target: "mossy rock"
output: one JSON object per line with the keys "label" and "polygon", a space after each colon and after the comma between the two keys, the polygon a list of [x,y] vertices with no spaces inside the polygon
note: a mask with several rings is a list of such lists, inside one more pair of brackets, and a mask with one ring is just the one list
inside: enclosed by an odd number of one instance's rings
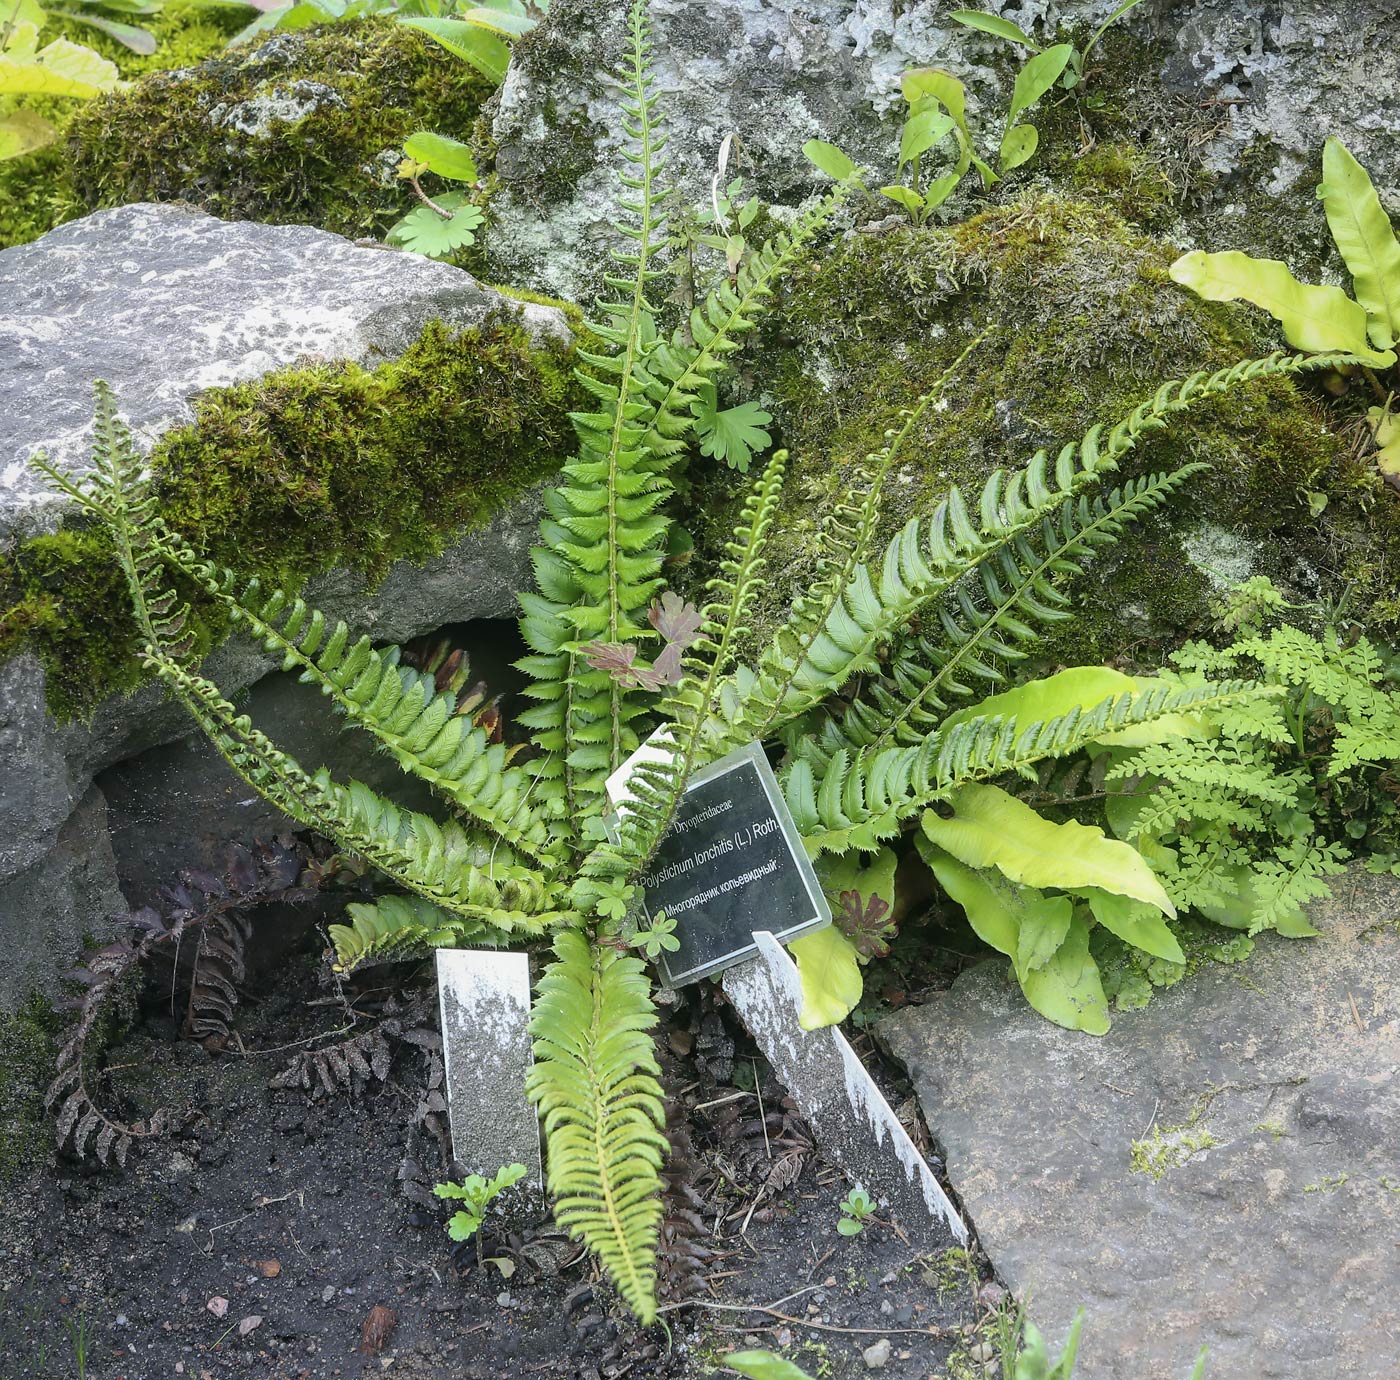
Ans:
{"label": "mossy rock", "polygon": [[52,1133],[44,1107],[44,1093],[54,1077],[56,1052],[54,1036],[58,1023],[50,1007],[37,997],[11,1016],[0,1012],[0,1188],[10,1187],[25,1171],[37,1163],[52,1144]]}
{"label": "mossy rock", "polygon": [[[157,52],[142,57],[88,26],[53,15],[41,38],[67,37],[94,50],[115,62],[124,80],[136,80],[150,72],[192,65],[223,48],[244,21],[244,13],[236,8],[193,8],[167,10],[142,20],[157,38]],[[85,212],[73,184],[72,167],[65,139],[26,156],[0,162],[0,249],[26,243]],[[63,133],[83,106],[82,102],[59,98],[25,98],[24,104],[45,116]],[[19,102],[16,98],[0,98],[0,113]]]}
{"label": "mossy rock", "polygon": [[[345,361],[276,370],[254,382],[210,390],[195,402],[196,422],[161,436],[149,460],[164,516],[210,558],[273,584],[298,586],[312,575],[348,568],[372,583],[396,560],[424,561],[560,467],[571,445],[568,411],[584,400],[572,372],[574,352],[557,341],[539,345],[517,319],[501,312],[476,328],[453,332],[434,322],[405,354],[372,370]],[[142,681],[127,598],[105,533],[76,520],[56,533],[37,536],[0,555],[0,660],[29,648],[46,668],[49,709],[63,719],[86,717],[106,696]],[[222,639],[227,627],[214,610],[195,602],[196,643],[205,651]]]}
{"label": "mossy rock", "polygon": [[[954,482],[973,500],[991,469],[1023,464],[1035,450],[1078,440],[1094,423],[1114,424],[1167,379],[1220,368],[1277,347],[1243,311],[1202,302],[1171,283],[1166,271],[1176,251],[1131,227],[1107,204],[1033,194],[950,227],[918,229],[891,221],[851,231],[792,278],[747,357],[736,393],[758,399],[774,414],[774,439],[792,449],[786,500],[771,559],[773,610],[811,578],[823,517],[864,480],[866,459],[981,330],[988,335],[951,381],[945,402],[922,417],[883,493],[886,534],[915,514],[929,514]],[[1336,597],[1349,582],[1365,597],[1352,607],[1389,622],[1398,612],[1385,571],[1400,555],[1400,513],[1375,476],[1340,441],[1322,389],[1310,381],[1274,380],[1245,388],[1190,414],[1130,457],[1124,475],[1208,463],[1173,505],[1100,559],[1079,589],[1080,615],[1051,647],[1052,656],[1066,661],[1153,660],[1175,641],[1206,626],[1214,593],[1229,579],[1263,570],[1304,598]],[[727,539],[737,509],[732,475],[699,481],[697,539],[703,549]]]}
{"label": "mossy rock", "polygon": [[404,139],[422,127],[460,136],[469,131],[490,86],[469,67],[422,34],[381,18],[278,34],[252,49],[232,51],[183,70],[152,73],[125,91],[99,98],[81,109],[70,122],[68,147],[75,195],[88,210],[137,201],[186,201],[224,219],[309,224],[352,237],[381,235],[412,202],[394,176]]}

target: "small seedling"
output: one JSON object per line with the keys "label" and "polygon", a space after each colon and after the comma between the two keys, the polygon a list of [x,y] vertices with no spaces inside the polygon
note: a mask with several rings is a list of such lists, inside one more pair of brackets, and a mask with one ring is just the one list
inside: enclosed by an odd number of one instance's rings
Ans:
{"label": "small seedling", "polygon": [[837,1223],[837,1229],[840,1234],[851,1237],[861,1234],[874,1211],[874,1203],[864,1190],[858,1187],[853,1189],[840,1204],[841,1215]]}
{"label": "small seedling", "polygon": [[644,951],[648,959],[655,960],[661,956],[663,952],[674,952],[680,949],[680,941],[675,937],[676,921],[661,911],[652,920],[649,927],[637,929],[633,941],[634,946]]}
{"label": "small seedling", "polygon": [[[459,141],[423,130],[408,137],[403,147],[404,156],[396,175],[409,183],[420,204],[389,229],[387,243],[437,259],[447,259],[458,250],[471,246],[484,219],[481,209],[470,201],[470,190],[478,185],[478,171],[469,147]],[[430,172],[443,179],[466,186],[469,191],[441,193],[430,197],[419,180]]]}
{"label": "small seedling", "polygon": [[77,1380],[86,1380],[88,1359],[91,1340],[91,1324],[85,1314],[67,1320],[67,1327],[73,1351]]}
{"label": "small seedling", "polygon": [[464,1242],[476,1238],[479,1265],[481,1261],[481,1245],[479,1234],[488,1206],[503,1192],[521,1180],[527,1173],[526,1165],[515,1163],[500,1169],[490,1181],[478,1174],[469,1175],[462,1183],[442,1183],[435,1185],[434,1192],[438,1197],[460,1201],[464,1205],[447,1221],[446,1228],[453,1241]]}
{"label": "small seedling", "polygon": [[[996,15],[974,11],[959,10],[950,13],[949,17],[965,27],[983,32],[1028,49],[1035,55],[1045,51],[1037,42],[1015,24]],[[1085,79],[1087,59],[1108,28],[1137,5],[1141,0],[1124,0],[1095,31],[1083,49],[1070,45],[1071,51],[1067,64],[1059,79],[1059,85],[1066,90],[1072,90],[1082,85]]]}

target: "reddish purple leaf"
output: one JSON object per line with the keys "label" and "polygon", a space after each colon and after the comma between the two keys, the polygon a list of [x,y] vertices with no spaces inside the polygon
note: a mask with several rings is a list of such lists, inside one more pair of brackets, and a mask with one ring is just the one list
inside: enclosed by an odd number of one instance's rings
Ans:
{"label": "reddish purple leaf", "polygon": [[674,645],[681,653],[692,645],[700,635],[702,624],[701,615],[695,606],[685,602],[673,592],[668,590],[662,594],[660,600],[652,605],[648,614],[649,621],[667,644],[667,650]]}
{"label": "reddish purple leaf", "polygon": [[665,683],[663,675],[651,667],[635,665],[636,644],[593,641],[582,645],[579,650],[589,665],[598,670],[605,671],[623,688],[658,689]]}
{"label": "reddish purple leaf", "polygon": [[874,894],[866,903],[858,890],[852,889],[840,893],[841,909],[835,920],[837,926],[855,946],[860,954],[866,957],[883,958],[889,953],[888,937],[892,934],[894,928],[885,922],[891,906],[881,897]]}

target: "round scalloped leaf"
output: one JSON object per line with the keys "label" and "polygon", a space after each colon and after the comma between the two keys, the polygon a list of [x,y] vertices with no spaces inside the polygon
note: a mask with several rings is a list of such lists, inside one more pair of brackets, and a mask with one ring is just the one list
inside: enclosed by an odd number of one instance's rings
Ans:
{"label": "round scalloped leaf", "polygon": [[480,209],[470,204],[465,193],[450,193],[437,198],[438,205],[454,214],[445,219],[429,206],[420,206],[401,219],[388,233],[387,242],[395,246],[433,258],[445,258],[475,242],[475,232],[485,219]]}

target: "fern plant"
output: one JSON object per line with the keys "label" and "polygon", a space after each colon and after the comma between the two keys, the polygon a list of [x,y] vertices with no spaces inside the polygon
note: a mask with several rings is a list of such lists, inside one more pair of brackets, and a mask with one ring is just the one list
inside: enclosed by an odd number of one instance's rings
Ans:
{"label": "fern plant", "polygon": [[[1152,683],[1034,681],[979,703],[973,687],[1003,683],[1037,632],[1067,611],[1060,581],[1171,493],[1186,474],[1154,475],[1098,493],[1125,455],[1182,411],[1256,379],[1337,362],[1276,356],[1166,385],[1119,423],[1011,473],[995,472],[971,504],[954,488],[934,512],[877,543],[882,487],[941,385],[917,401],[866,464],[861,485],[827,517],[817,577],[751,656],[755,603],[765,580],[765,547],[779,508],[786,456],[779,450],[764,463],[698,610],[661,588],[676,485],[708,386],[718,380],[775,289],[856,184],[854,169],[770,242],[747,255],[684,320],[665,330],[653,297],[668,241],[662,183],[665,136],[650,76],[647,11],[637,0],[619,80],[627,148],[615,265],[592,328],[608,350],[583,356],[595,409],[574,416],[579,450],[546,498],[532,591],[520,595],[533,753],[510,759],[432,678],[288,594],[267,591],[209,563],[166,524],[108,390],[99,388],[93,473],[76,483],[39,462],[54,483],[111,530],[142,638],[142,657],[253,788],[298,822],[379,870],[401,893],[353,909],[350,923],[331,929],[341,970],[438,946],[550,941],[553,957],[541,981],[531,1023],[537,1061],[528,1086],[548,1131],[549,1184],[559,1221],[597,1253],[641,1322],[654,1321],[659,1172],[667,1151],[648,970],[630,946],[647,947],[652,931],[637,932],[640,877],[693,773],[755,738],[782,752],[782,786],[812,854],[862,856],[998,778],[1117,735],[1171,733],[1184,716],[1222,711],[1276,692],[1251,682]],[[182,590],[198,589],[443,800],[442,818],[398,807],[366,787],[305,769],[249,722],[192,663]],[[1100,838],[1085,866],[1103,895],[1162,900],[1149,868],[1128,844]],[[606,827],[605,779],[659,731],[630,780],[631,801]]]}
{"label": "fern plant", "polygon": [[[1172,656],[1182,683],[1202,682],[1208,675],[1250,673],[1281,692],[1273,699],[1235,708],[1219,717],[1214,739],[1181,738],[1120,754],[1109,773],[1112,828],[1157,859],[1158,870],[1172,896],[1218,923],[1255,934],[1267,928],[1289,935],[1315,934],[1304,913],[1306,902],[1327,894],[1326,881],[1356,849],[1376,853],[1384,841],[1367,837],[1395,812],[1395,802],[1380,783],[1400,757],[1400,703],[1394,693],[1387,656],[1364,635],[1345,638],[1335,623],[1325,622],[1317,634],[1276,620],[1285,603],[1265,577],[1255,577],[1231,599],[1224,616],[1239,634],[1224,648],[1194,641]],[[1358,793],[1366,804],[1359,812],[1348,803]]]}

